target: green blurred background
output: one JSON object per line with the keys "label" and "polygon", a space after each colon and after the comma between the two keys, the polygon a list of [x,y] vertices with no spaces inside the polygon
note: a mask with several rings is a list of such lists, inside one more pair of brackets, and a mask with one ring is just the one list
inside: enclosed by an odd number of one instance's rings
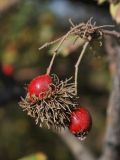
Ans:
{"label": "green blurred background", "polygon": [[[35,125],[34,120],[27,116],[18,105],[21,96],[25,95],[24,87],[35,76],[45,73],[51,58],[51,50],[53,46],[44,49],[40,51],[38,49],[43,43],[50,41],[59,37],[68,31],[70,26],[68,20],[71,17],[75,23],[88,20],[92,16],[94,17],[98,24],[112,23],[108,10],[108,6],[105,4],[104,6],[98,7],[95,1],[63,0],[20,0],[0,0],[0,160],[15,160],[40,151],[40,155],[44,154],[41,160],[45,159],[44,155],[46,155],[47,159],[54,160],[73,160],[74,158],[68,147],[56,133],[54,133],[50,130],[42,129]],[[100,154],[100,150],[103,140],[105,125],[106,109],[108,102],[109,92],[111,87],[111,83],[107,61],[107,56],[104,47],[104,42],[103,47],[99,47],[99,42],[94,42],[91,48],[88,49],[79,68],[79,77],[78,85],[81,105],[87,107],[91,113],[93,118],[93,128],[86,141],[82,143],[88,146],[97,156]],[[74,74],[74,65],[78,57],[81,50],[81,46],[77,49],[71,47],[71,37],[64,45],[56,59],[51,72],[58,75],[62,79],[68,78]],[[106,16],[99,18],[99,13]],[[95,12],[90,12],[94,6]],[[89,14],[87,11],[88,7],[90,10]],[[36,159],[34,158],[30,160]]]}

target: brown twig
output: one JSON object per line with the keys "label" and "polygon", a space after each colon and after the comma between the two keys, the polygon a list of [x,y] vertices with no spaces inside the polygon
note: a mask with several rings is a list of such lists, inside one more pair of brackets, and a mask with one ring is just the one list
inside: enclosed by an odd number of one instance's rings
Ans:
{"label": "brown twig", "polygon": [[112,25],[108,25],[96,26],[96,25],[95,21],[92,25],[92,17],[86,22],[88,23],[80,23],[77,25],[76,26],[70,18],[69,21],[70,25],[71,23],[71,27],[70,29],[66,34],[59,38],[53,41],[46,43],[38,49],[40,50],[49,46],[50,45],[52,45],[58,42],[58,46],[56,48],[53,52],[53,55],[49,65],[47,69],[47,74],[50,74],[52,66],[54,62],[54,60],[56,56],[59,51],[60,48],[69,35],[76,35],[76,37],[73,43],[74,44],[79,37],[87,41],[84,46],[80,56],[76,65],[75,66],[75,79],[76,93],[77,95],[77,81],[78,67],[81,60],[84,53],[84,49],[91,40],[96,38],[96,39],[103,36],[103,35],[107,34],[115,36],[118,38],[120,37],[120,33],[116,32],[117,31],[112,31],[106,30],[103,28],[110,27],[115,27]]}
{"label": "brown twig", "polygon": [[41,50],[45,48],[58,42],[62,39],[62,37],[65,37],[63,36],[61,37],[59,38],[50,42],[48,42],[43,45],[39,48],[37,49]]}
{"label": "brown twig", "polygon": [[49,66],[47,70],[47,74],[50,74],[51,69],[55,58],[57,53],[58,53],[58,51],[61,46],[70,33],[72,30],[72,29],[66,33],[61,40],[57,47],[54,51],[54,53]]}
{"label": "brown twig", "polygon": [[[76,26],[70,30],[61,38],[60,37],[60,41],[58,45],[54,51],[52,52],[54,53],[49,66],[47,70],[47,74],[50,74],[51,69],[55,58],[57,53],[58,53],[58,51],[61,46],[68,36],[73,32],[74,32],[74,30],[78,28],[79,27],[81,27],[79,26],[83,24],[80,24]],[[52,45],[50,43],[47,45]],[[53,40],[53,42],[54,42],[54,41]],[[43,47],[42,46],[42,48],[43,48]]]}
{"label": "brown twig", "polygon": [[75,25],[72,20],[73,19],[69,18],[69,22],[73,28],[74,26],[75,28]]}
{"label": "brown twig", "polygon": [[106,35],[110,35],[114,36],[118,38],[120,38],[120,33],[114,30],[112,31],[102,29],[102,32]]}

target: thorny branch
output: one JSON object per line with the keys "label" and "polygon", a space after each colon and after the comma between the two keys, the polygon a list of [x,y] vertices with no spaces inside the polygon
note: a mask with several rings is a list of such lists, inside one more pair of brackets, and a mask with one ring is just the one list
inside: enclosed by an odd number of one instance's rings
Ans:
{"label": "thorny branch", "polygon": [[50,74],[52,66],[54,62],[55,56],[56,58],[57,53],[59,53],[60,48],[64,42],[70,35],[74,35],[76,36],[74,41],[73,44],[74,44],[77,39],[80,38],[84,40],[85,42],[84,47],[83,45],[83,50],[81,52],[77,62],[75,65],[75,79],[76,95],[77,93],[77,82],[78,72],[78,68],[84,54],[87,47],[89,43],[90,42],[95,39],[99,40],[105,35],[110,35],[114,36],[118,38],[120,38],[120,33],[119,33],[115,31],[107,30],[103,29],[109,27],[115,27],[112,25],[108,25],[96,26],[96,22],[92,22],[92,17],[85,23],[80,23],[76,25],[73,23],[71,19],[69,19],[69,23],[71,24],[70,29],[66,34],[59,38],[53,41],[46,43],[38,49],[40,50],[56,43],[58,43],[58,45],[53,52],[53,56],[47,70],[47,74]]}

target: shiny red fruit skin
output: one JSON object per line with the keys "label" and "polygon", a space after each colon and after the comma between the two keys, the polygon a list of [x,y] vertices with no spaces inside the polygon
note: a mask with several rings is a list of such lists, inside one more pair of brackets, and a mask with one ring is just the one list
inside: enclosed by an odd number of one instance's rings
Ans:
{"label": "shiny red fruit skin", "polygon": [[49,86],[52,82],[52,79],[49,75],[45,74],[43,75],[38,76],[31,81],[28,86],[28,92],[31,98],[34,94],[36,97],[42,98],[40,96],[40,94],[49,90]]}
{"label": "shiny red fruit skin", "polygon": [[2,67],[2,72],[7,76],[12,76],[14,71],[14,69],[13,65],[9,64],[3,64]]}
{"label": "shiny red fruit skin", "polygon": [[77,109],[71,113],[70,122],[69,129],[73,134],[85,132],[90,130],[92,125],[92,120],[91,116],[89,112],[86,108],[82,107],[81,107]]}

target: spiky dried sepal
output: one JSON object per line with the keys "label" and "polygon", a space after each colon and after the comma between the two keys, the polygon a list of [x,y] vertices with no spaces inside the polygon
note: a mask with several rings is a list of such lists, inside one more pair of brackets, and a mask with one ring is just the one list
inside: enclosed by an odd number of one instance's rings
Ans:
{"label": "spiky dried sepal", "polygon": [[71,111],[75,109],[78,104],[77,103],[77,98],[79,98],[75,96],[75,84],[70,82],[71,78],[64,81],[59,81],[58,77],[54,75],[52,78],[53,78],[53,84],[50,85],[49,90],[48,92],[42,93],[42,96],[40,95],[39,97],[43,97],[45,98],[41,99],[35,96],[31,99],[28,92],[25,98],[21,98],[21,100],[19,103],[20,107],[22,107],[23,111],[27,111],[27,114],[35,119],[36,123],[37,125],[38,123],[40,127],[46,126],[49,130],[50,128],[54,129],[59,130],[59,129],[67,127],[69,124]]}
{"label": "spiky dried sepal", "polygon": [[79,132],[74,134],[77,138],[78,136],[78,139],[82,141],[85,140],[89,132],[90,131],[82,131],[84,132]]}

